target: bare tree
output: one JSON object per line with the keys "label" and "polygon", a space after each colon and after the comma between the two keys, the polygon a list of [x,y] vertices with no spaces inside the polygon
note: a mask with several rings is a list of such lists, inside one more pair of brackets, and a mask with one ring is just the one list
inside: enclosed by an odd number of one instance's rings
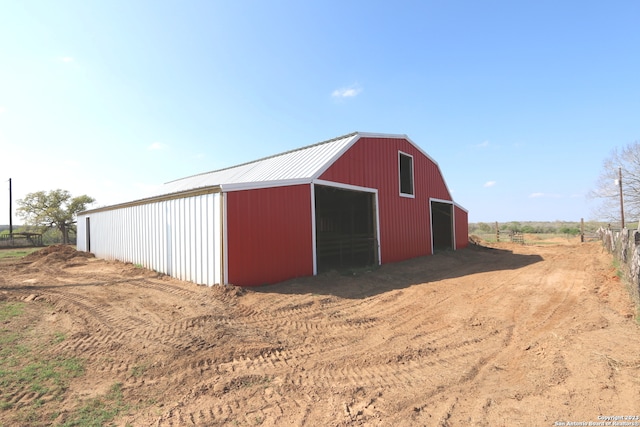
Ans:
{"label": "bare tree", "polygon": [[588,197],[602,201],[593,213],[598,219],[617,223],[621,221],[619,171],[621,171],[622,181],[622,190],[624,202],[624,216],[629,221],[636,221],[640,215],[640,142],[634,142],[620,149],[615,148],[608,158],[604,160],[602,170],[596,183],[595,188],[588,193]]}

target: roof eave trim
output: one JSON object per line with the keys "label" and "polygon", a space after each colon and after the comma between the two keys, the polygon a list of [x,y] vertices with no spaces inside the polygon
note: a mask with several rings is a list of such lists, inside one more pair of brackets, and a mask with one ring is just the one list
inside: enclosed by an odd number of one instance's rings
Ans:
{"label": "roof eave trim", "polygon": [[290,186],[310,184],[313,180],[310,178],[297,178],[299,179],[294,179],[271,181],[251,182],[228,184],[224,184],[220,187],[222,192],[229,192],[249,190],[262,189],[268,188]]}
{"label": "roof eave trim", "polygon": [[466,213],[470,212],[469,211],[461,205],[458,203],[454,201],[454,205],[458,208],[465,212]]}
{"label": "roof eave trim", "polygon": [[211,186],[196,188],[188,190],[160,195],[118,204],[106,206],[88,210],[78,213],[79,216],[81,216],[101,212],[148,204],[165,201],[202,195],[222,192],[222,189],[220,185],[214,185],[216,186]]}

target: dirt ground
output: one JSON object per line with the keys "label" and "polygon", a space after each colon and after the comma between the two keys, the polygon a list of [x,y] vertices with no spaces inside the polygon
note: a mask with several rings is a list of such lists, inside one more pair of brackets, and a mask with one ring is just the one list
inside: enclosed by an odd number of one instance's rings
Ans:
{"label": "dirt ground", "polygon": [[[22,301],[38,310],[31,326],[46,336],[56,332],[66,337],[53,348],[56,354],[78,357],[85,362],[86,374],[74,379],[59,402],[58,425],[83,401],[104,394],[116,382],[130,407],[115,419],[116,425],[153,426],[215,425],[404,426],[550,426],[568,422],[601,422],[606,417],[640,416],[640,330],[624,285],[618,278],[611,258],[597,242],[583,243],[561,239],[523,245],[504,243],[443,253],[352,274],[333,273],[259,288],[203,287],[169,278],[133,265],[96,259],[63,247],[50,248],[13,262],[0,262],[0,301]],[[13,390],[12,401],[15,411],[33,397],[26,390]],[[13,425],[14,409],[0,412],[0,424]]]}

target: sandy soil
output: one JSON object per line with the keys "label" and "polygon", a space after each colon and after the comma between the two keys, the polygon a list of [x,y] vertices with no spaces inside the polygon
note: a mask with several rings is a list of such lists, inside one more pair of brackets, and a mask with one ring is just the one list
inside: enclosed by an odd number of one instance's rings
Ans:
{"label": "sandy soil", "polygon": [[[608,416],[640,416],[640,328],[633,317],[634,309],[608,255],[597,242],[582,244],[561,239],[553,243],[522,245],[504,243],[444,253],[347,275],[334,273],[253,289],[196,286],[123,263],[100,260],[58,247],[16,261],[0,263],[0,299],[25,301],[39,309],[32,325],[44,335],[59,331],[67,337],[54,348],[57,354],[78,356],[85,361],[86,374],[74,380],[60,403],[58,424],[85,399],[103,394],[116,382],[122,383],[124,396],[132,408],[115,419],[118,425],[180,426],[185,425],[440,426],[550,426],[560,422],[598,422]],[[14,408],[28,401],[31,394],[15,390]],[[12,425],[12,410],[0,412],[0,424]]]}

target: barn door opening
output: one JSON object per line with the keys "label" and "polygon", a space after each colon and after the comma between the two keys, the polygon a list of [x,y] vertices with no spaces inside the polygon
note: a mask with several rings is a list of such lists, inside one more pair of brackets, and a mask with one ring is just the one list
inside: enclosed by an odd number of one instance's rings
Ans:
{"label": "barn door opening", "polygon": [[91,252],[91,236],[90,217],[87,217],[86,219],[85,240],[85,244],[86,252]]}
{"label": "barn door opening", "polygon": [[453,249],[453,205],[449,203],[446,203],[431,201],[432,234],[433,242],[433,250],[449,250]]}
{"label": "barn door opening", "polygon": [[316,247],[317,273],[325,272],[334,269],[342,269],[378,264],[378,251],[375,198],[375,193],[349,190],[329,186],[315,185]]}

